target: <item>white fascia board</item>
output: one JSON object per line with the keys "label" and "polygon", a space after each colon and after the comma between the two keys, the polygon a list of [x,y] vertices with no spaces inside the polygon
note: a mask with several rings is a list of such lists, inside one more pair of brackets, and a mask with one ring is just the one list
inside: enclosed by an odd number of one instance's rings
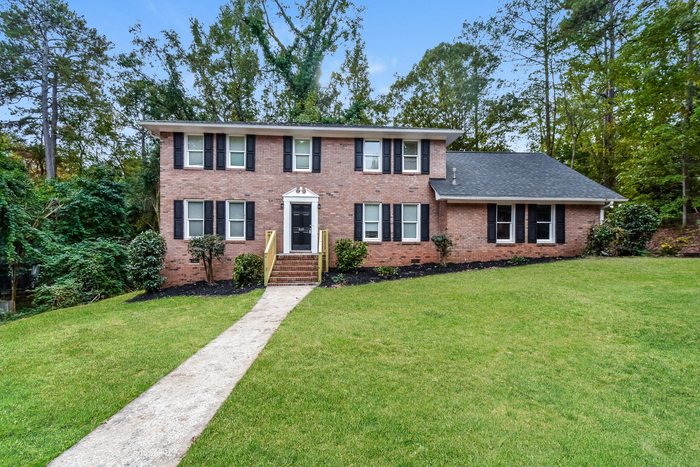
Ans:
{"label": "white fascia board", "polygon": [[445,200],[449,203],[518,203],[563,204],[581,204],[604,205],[612,201],[617,202],[625,202],[629,200],[625,198],[543,198],[521,197],[475,197],[453,196],[442,196],[435,192],[436,196],[436,200]]}
{"label": "white fascia board", "polygon": [[151,132],[154,136],[159,137],[161,132],[212,133],[249,134],[279,136],[283,135],[301,137],[323,136],[340,138],[347,137],[380,138],[391,138],[398,137],[416,139],[445,140],[446,147],[462,135],[462,131],[449,129],[380,128],[334,127],[312,127],[277,125],[259,125],[251,124],[237,125],[233,123],[209,122],[178,122],[156,121],[140,121],[139,124]]}

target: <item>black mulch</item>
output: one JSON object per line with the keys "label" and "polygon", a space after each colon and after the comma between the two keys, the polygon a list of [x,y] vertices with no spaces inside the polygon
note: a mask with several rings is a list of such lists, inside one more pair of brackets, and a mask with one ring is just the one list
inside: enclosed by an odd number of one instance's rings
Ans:
{"label": "black mulch", "polygon": [[[506,260],[482,262],[456,263],[449,263],[444,267],[439,267],[439,263],[427,263],[423,264],[399,267],[399,273],[394,276],[380,276],[373,268],[365,267],[359,268],[356,273],[343,273],[343,286],[364,284],[440,274],[492,268],[501,268],[553,262],[576,259],[580,257],[559,257],[557,258],[530,258],[526,261],[514,263],[510,263]],[[337,285],[332,279],[340,273],[335,268],[331,268],[329,273],[324,273],[320,287],[332,287]]]}
{"label": "black mulch", "polygon": [[204,281],[183,285],[164,288],[154,293],[149,293],[145,292],[128,300],[129,303],[169,297],[182,296],[200,296],[207,297],[236,295],[246,293],[259,288],[263,288],[263,285],[256,285],[243,288],[236,288],[232,280],[226,280],[224,281],[216,281],[215,285],[209,285]]}

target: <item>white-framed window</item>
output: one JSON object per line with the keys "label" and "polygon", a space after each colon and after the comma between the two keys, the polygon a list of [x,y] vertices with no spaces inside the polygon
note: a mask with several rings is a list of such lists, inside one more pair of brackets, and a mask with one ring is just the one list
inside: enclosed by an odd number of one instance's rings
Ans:
{"label": "white-framed window", "polygon": [[236,240],[245,240],[245,201],[227,201],[227,210],[226,208],[227,216],[227,239]]}
{"label": "white-framed window", "polygon": [[402,204],[402,241],[419,241],[420,237],[420,204]]}
{"label": "white-framed window", "polygon": [[381,204],[377,203],[364,203],[363,228],[363,237],[364,241],[381,241]]}
{"label": "white-framed window", "polygon": [[245,168],[245,162],[246,140],[245,136],[241,136],[229,135],[227,139],[228,149],[228,168]]}
{"label": "white-framed window", "polygon": [[311,157],[311,140],[307,138],[305,139],[294,139],[294,171],[311,171],[311,165],[310,167]]}
{"label": "white-framed window", "polygon": [[419,148],[419,141],[403,141],[403,150],[403,172],[416,172],[420,171]]}
{"label": "white-framed window", "polygon": [[186,156],[185,158],[187,167],[204,167],[204,134],[188,134],[186,137],[185,148],[186,146]]}
{"label": "white-framed window", "polygon": [[200,200],[185,200],[186,230],[186,238],[188,239],[203,236],[204,234],[204,201]]}
{"label": "white-framed window", "polygon": [[496,228],[496,239],[498,243],[514,243],[514,218],[515,210],[512,205],[497,205]]}
{"label": "white-framed window", "polygon": [[554,205],[537,205],[537,225],[536,230],[538,243],[552,243],[554,240]]}
{"label": "white-framed window", "polygon": [[381,171],[381,142],[373,140],[364,140],[364,170],[376,172]]}

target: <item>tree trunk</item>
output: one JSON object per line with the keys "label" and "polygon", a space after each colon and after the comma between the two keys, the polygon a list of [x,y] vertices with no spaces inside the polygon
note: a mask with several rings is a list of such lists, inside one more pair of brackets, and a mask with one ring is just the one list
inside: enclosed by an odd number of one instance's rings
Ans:
{"label": "tree trunk", "polygon": [[573,170],[574,164],[576,151],[578,136],[574,136],[576,137],[573,137],[573,146],[571,162],[571,167]]}
{"label": "tree trunk", "polygon": [[545,81],[545,147],[547,155],[553,157],[551,118],[550,87],[550,79],[549,75],[550,69],[550,53],[548,39],[548,20],[549,10],[547,6],[545,6],[544,19],[543,44],[543,57]]}
{"label": "tree trunk", "polygon": [[53,172],[50,178],[55,178],[57,175],[56,152],[57,144],[57,127],[58,109],[57,96],[58,76],[54,71],[52,87],[51,118],[51,151],[53,163]]}
{"label": "tree trunk", "polygon": [[608,188],[612,187],[612,178],[611,168],[614,158],[614,146],[612,140],[614,121],[614,109],[615,87],[611,69],[615,56],[615,39],[614,8],[614,2],[610,0],[610,18],[608,28],[609,51],[607,67],[608,79],[608,88],[606,91],[607,103],[607,107],[605,115],[605,140],[604,144],[605,148],[604,152],[606,156],[606,171],[604,179],[604,185]]}
{"label": "tree trunk", "polygon": [[42,57],[41,76],[41,97],[42,129],[44,146],[46,170],[46,175],[47,179],[52,179],[55,171],[55,162],[51,150],[50,125],[49,114],[48,91],[49,86],[48,77],[48,69],[49,47],[47,38],[44,38],[44,52]]}
{"label": "tree trunk", "polygon": [[12,269],[12,286],[11,301],[11,305],[10,316],[16,312],[16,299],[17,295],[18,279],[16,271],[17,267],[13,262]]}
{"label": "tree trunk", "polygon": [[[684,150],[682,157],[682,195],[684,199],[682,214],[682,227],[685,228],[687,224],[688,210],[689,201],[687,198],[689,190],[689,186],[690,180],[688,176],[688,168],[690,156],[687,150]],[[691,76],[687,83],[686,110],[686,114],[685,118],[687,126],[687,131],[690,131],[691,122],[691,118],[694,108],[694,83]],[[689,70],[694,66],[694,37],[692,25],[689,32],[687,62]],[[695,0],[690,0],[689,5],[689,17],[692,22],[695,6]]]}

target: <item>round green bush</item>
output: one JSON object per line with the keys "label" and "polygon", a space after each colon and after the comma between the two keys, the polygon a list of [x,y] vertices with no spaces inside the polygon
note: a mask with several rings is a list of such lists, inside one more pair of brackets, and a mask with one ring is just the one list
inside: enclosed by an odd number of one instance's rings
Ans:
{"label": "round green bush", "polygon": [[606,220],[610,227],[622,229],[627,233],[616,239],[616,248],[619,254],[624,255],[634,255],[639,254],[646,249],[646,244],[653,236],[660,226],[660,219],[657,213],[651,208],[644,204],[623,204],[614,208]]}
{"label": "round green bush", "polygon": [[166,280],[160,273],[164,265],[165,255],[167,250],[166,241],[163,236],[156,232],[149,230],[138,235],[129,245],[127,250],[128,260],[127,268],[129,280],[138,288],[143,288],[149,292],[154,292],[158,290]]}
{"label": "round green bush", "polygon": [[255,254],[251,253],[249,254],[242,254],[236,257],[233,274],[233,280],[237,287],[246,287],[247,285],[258,284],[258,285],[263,283],[264,275],[264,265],[263,258]]}
{"label": "round green bush", "polygon": [[336,255],[336,263],[337,269],[341,272],[355,272],[359,266],[364,263],[365,258],[368,256],[368,248],[366,243],[359,241],[354,241],[348,238],[335,241],[334,251]]}

